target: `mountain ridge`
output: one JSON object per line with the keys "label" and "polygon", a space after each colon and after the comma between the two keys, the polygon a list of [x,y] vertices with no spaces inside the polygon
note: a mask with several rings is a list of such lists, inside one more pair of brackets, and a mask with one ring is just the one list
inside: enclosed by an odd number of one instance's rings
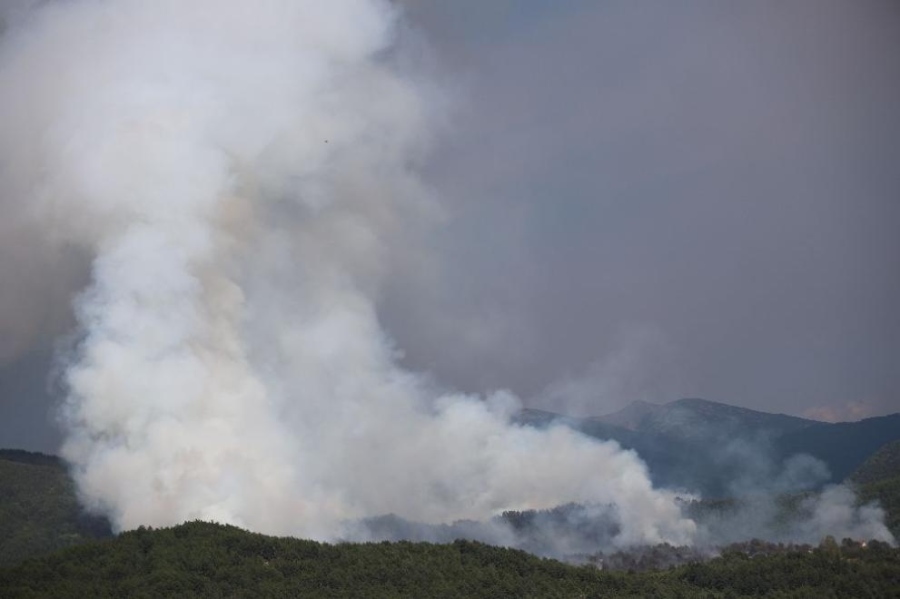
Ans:
{"label": "mountain ridge", "polygon": [[739,422],[743,425],[761,426],[783,430],[794,430],[820,423],[818,421],[780,413],[771,413],[700,398],[683,398],[660,404],[641,400],[634,401],[618,411],[592,418],[599,421],[638,431],[663,423],[674,413],[692,412],[705,417],[708,421],[722,423]]}
{"label": "mountain ridge", "polygon": [[763,488],[767,479],[791,477],[789,458],[800,455],[810,456],[825,466],[827,474],[810,462],[806,464],[807,472],[797,475],[797,491],[806,489],[798,481],[816,480],[814,488],[842,481],[863,464],[866,458],[886,443],[900,439],[900,413],[865,419],[854,422],[829,423],[782,414],[774,414],[698,398],[684,398],[665,403],[634,402],[615,412],[600,416],[578,418],[541,410],[523,409],[515,420],[521,424],[543,427],[556,423],[563,424],[594,438],[616,442],[624,448],[636,451],[647,464],[654,484],[697,492],[705,496],[727,496],[734,493],[733,484],[739,480],[742,487]]}

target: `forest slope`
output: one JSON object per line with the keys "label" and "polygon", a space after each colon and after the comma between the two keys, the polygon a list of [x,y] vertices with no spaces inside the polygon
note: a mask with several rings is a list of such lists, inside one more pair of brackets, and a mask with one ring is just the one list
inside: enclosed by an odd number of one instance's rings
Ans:
{"label": "forest slope", "polygon": [[659,572],[635,573],[603,571],[591,566],[571,566],[518,551],[463,540],[443,545],[410,542],[330,545],[309,541],[269,537],[222,525],[194,522],[167,529],[138,529],[104,541],[96,541],[0,571],[0,586],[4,597],[229,597],[436,597],[458,598],[585,597],[888,597],[900,595],[900,550],[875,542],[866,547],[849,543],[841,545],[830,539],[815,549],[787,551],[754,557],[731,551],[716,559]]}

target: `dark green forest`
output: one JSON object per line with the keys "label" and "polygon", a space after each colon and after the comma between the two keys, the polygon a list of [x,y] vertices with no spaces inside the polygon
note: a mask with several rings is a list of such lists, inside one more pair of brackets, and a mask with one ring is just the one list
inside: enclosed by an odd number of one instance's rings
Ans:
{"label": "dark green forest", "polygon": [[894,477],[863,485],[858,485],[857,490],[859,500],[865,503],[877,501],[885,511],[885,523],[896,539],[900,539],[900,476]]}
{"label": "dark green forest", "polygon": [[74,483],[58,458],[41,454],[15,450],[0,450],[0,567],[18,562],[25,557],[44,554],[93,539],[111,536],[111,531],[105,519],[92,517],[84,513],[78,503]]}
{"label": "dark green forest", "polygon": [[885,511],[885,523],[891,531],[896,539],[900,539],[900,441],[895,441],[886,444],[868,458],[852,475],[850,479],[856,489],[860,501],[867,502],[877,501]]}
{"label": "dark green forest", "polygon": [[11,598],[82,597],[401,597],[489,598],[568,597],[900,597],[900,551],[877,541],[866,546],[848,541],[840,544],[829,538],[816,548],[785,549],[752,556],[742,551],[728,551],[713,560],[660,571],[637,573],[604,571],[592,566],[572,566],[519,551],[468,541],[440,544],[406,542],[333,545],[250,533],[231,526],[194,522],[167,529],[137,529],[113,539],[91,542],[0,571],[1,596]]}
{"label": "dark green forest", "polygon": [[862,485],[880,482],[900,475],[900,440],[885,444],[877,451],[868,457],[865,461],[853,474],[850,478],[853,482]]}

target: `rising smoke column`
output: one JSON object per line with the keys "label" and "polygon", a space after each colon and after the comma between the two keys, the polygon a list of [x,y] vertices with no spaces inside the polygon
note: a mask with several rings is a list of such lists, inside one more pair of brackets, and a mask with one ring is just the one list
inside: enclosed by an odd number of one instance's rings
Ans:
{"label": "rising smoke column", "polygon": [[93,255],[91,284],[73,300],[79,327],[73,351],[63,356],[66,396],[61,415],[68,436],[62,453],[72,465],[83,501],[122,528],[168,525],[194,518],[228,522],[265,532],[335,538],[345,520],[387,513],[428,522],[487,517],[503,509],[543,508],[570,501],[614,504],[622,526],[617,542],[689,542],[696,527],[681,516],[673,495],[653,489],[638,456],[558,426],[542,432],[509,424],[518,400],[504,392],[480,398],[447,393],[395,364],[397,351],[376,317],[379,286],[397,252],[416,251],[414,241],[433,208],[413,172],[431,137],[433,86],[401,69],[395,40],[398,14],[389,3],[374,0],[74,0],[41,5],[4,36],[0,58],[1,190],[9,211],[41,230],[46,244],[74,244]]}

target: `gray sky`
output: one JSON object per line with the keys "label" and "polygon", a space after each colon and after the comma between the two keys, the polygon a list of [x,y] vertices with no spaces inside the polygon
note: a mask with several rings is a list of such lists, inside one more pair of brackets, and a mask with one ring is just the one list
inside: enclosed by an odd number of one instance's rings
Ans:
{"label": "gray sky", "polygon": [[[534,406],[588,414],[608,412],[636,398],[660,402],[692,395],[758,409],[834,419],[853,419],[900,410],[899,236],[900,204],[900,8],[894,1],[664,2],[408,0],[409,16],[433,48],[434,62],[455,104],[425,174],[446,214],[427,240],[432,253],[400,263],[384,298],[383,318],[412,368],[431,372],[439,382],[468,391],[510,388]],[[0,333],[0,446],[53,450],[56,440],[45,381],[53,339],[69,327],[59,300],[85,279],[84,262],[42,252],[0,226],[2,255],[30,255],[53,280],[37,278],[24,260],[0,260]],[[25,292],[34,297],[29,321],[6,307]]]}
{"label": "gray sky", "polygon": [[693,395],[759,409],[830,418],[855,418],[900,410],[899,237],[900,199],[900,6],[891,1],[698,2],[493,2],[429,0],[410,3],[412,15],[434,45],[439,63],[456,83],[458,103],[446,141],[429,165],[429,176],[448,210],[448,222],[432,241],[443,257],[440,291],[429,281],[418,295],[405,288],[388,308],[388,324],[407,351],[407,362],[470,390],[508,386],[535,404],[597,414],[633,399],[666,400]]}

